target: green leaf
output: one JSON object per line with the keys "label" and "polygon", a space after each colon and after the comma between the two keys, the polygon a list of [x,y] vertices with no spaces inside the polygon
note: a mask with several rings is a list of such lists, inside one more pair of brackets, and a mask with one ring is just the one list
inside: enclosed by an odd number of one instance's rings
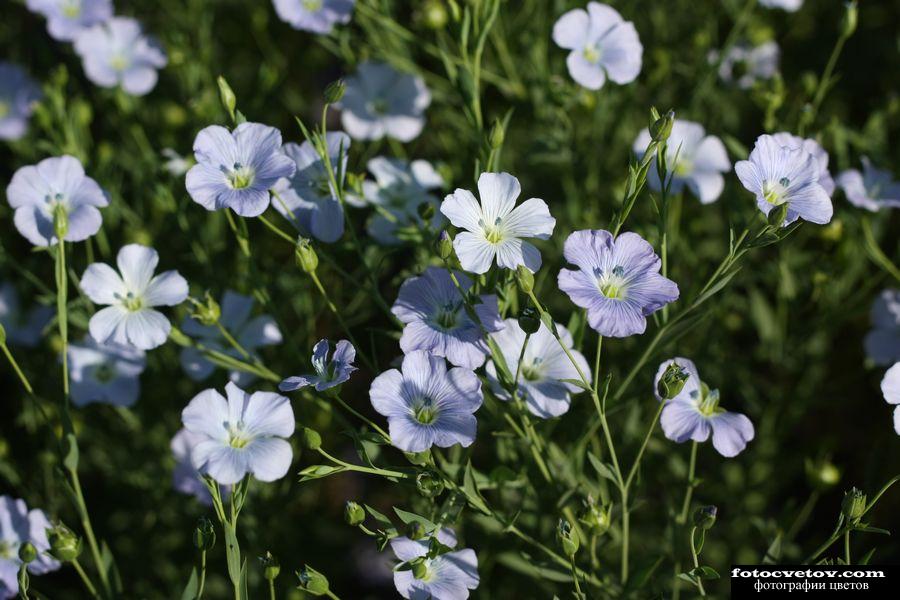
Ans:
{"label": "green leaf", "polygon": [[769,546],[763,559],[762,564],[775,564],[781,561],[782,549],[782,534],[779,532]]}
{"label": "green leaf", "polygon": [[191,569],[192,570],[188,581],[181,595],[181,600],[195,600],[199,590],[199,580],[196,567]]}
{"label": "green leaf", "polygon": [[338,467],[326,465],[314,465],[304,469],[299,473],[300,477],[300,482],[326,477],[344,471],[344,467]]}
{"label": "green leaf", "polygon": [[544,580],[561,583],[571,583],[572,579],[571,572],[559,570],[538,564],[532,557],[523,557],[521,554],[513,552],[506,552],[497,556],[497,562],[518,573],[540,580]]}
{"label": "green leaf", "polygon": [[690,575],[698,579],[705,579],[709,580],[721,578],[715,570],[708,566],[699,566],[689,572]]}
{"label": "green leaf", "polygon": [[581,379],[566,378],[559,381],[570,384],[580,388],[585,391],[592,392],[592,388],[584,383]]}
{"label": "green leaf", "polygon": [[858,565],[868,565],[873,555],[877,548],[872,548],[859,560]]}
{"label": "green leaf", "polygon": [[79,460],[79,450],[76,436],[72,433],[67,433],[64,439],[64,450],[65,454],[63,458],[63,464],[68,471],[72,472],[77,471]]}
{"label": "green leaf", "polygon": [[594,468],[601,477],[609,480],[614,483],[618,483],[618,480],[611,465],[602,462],[592,453],[588,451],[588,458]]}
{"label": "green leaf", "polygon": [[242,567],[240,560],[240,549],[234,528],[229,524],[225,524],[224,528],[227,564],[229,577],[234,585],[240,584]]}
{"label": "green leaf", "polygon": [[890,531],[885,529],[869,526],[859,526],[854,529],[856,531],[886,535],[891,535]]}
{"label": "green leaf", "polygon": [[679,573],[678,578],[688,582],[695,587],[697,584],[697,578],[689,573]]}
{"label": "green leaf", "polygon": [[417,514],[400,509],[394,506],[393,509],[403,523],[408,524],[412,522],[419,522],[430,532],[437,529],[437,525],[431,521]]}
{"label": "green leaf", "polygon": [[388,527],[392,527],[393,524],[389,517],[380,512],[365,503],[363,506],[367,511],[375,520]]}
{"label": "green leaf", "polygon": [[466,466],[464,474],[464,483],[463,490],[470,505],[485,514],[490,516],[490,511],[487,506],[477,487],[475,480],[474,472],[470,460]]}

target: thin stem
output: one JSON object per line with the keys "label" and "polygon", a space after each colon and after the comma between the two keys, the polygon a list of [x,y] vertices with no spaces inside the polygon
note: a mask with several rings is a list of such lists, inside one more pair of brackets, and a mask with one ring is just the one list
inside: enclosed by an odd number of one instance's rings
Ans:
{"label": "thin stem", "polygon": [[686,523],[687,519],[693,492],[698,446],[698,442],[692,440],[691,452],[687,477],[686,489],[681,511],[678,517],[677,521],[680,525]]}
{"label": "thin stem", "polygon": [[69,389],[68,362],[68,338],[67,305],[68,276],[66,266],[65,240],[60,235],[58,242],[56,260],[57,310],[57,316],[59,333],[62,340],[62,360],[64,395],[68,403]]}
{"label": "thin stem", "polygon": [[846,530],[844,534],[844,558],[846,566],[851,564],[850,541],[850,530]]}
{"label": "thin stem", "polygon": [[377,371],[374,365],[362,351],[362,348],[356,340],[345,321],[340,311],[331,300],[328,294],[315,271],[311,271],[309,274],[321,296],[325,301],[328,308],[337,319],[339,324],[346,334],[349,340],[356,349],[357,354],[370,370]]}
{"label": "thin stem", "polygon": [[73,491],[75,492],[76,507],[78,511],[81,524],[84,530],[96,569],[98,572],[102,586],[108,597],[111,589],[107,574],[104,568],[99,547],[90,519],[84,498],[77,470],[70,470]]}
{"label": "thin stem", "polygon": [[246,360],[251,360],[251,356],[223,325],[218,321],[216,321],[216,327],[222,335],[237,352]]}
{"label": "thin stem", "polygon": [[325,591],[325,595],[331,599],[332,600],[340,600],[340,598],[329,589]]}
{"label": "thin stem", "polygon": [[247,258],[251,258],[251,253],[249,245],[249,241],[244,232],[240,231],[230,209],[225,208],[224,211],[227,221],[237,240],[242,252]]}
{"label": "thin stem", "polygon": [[72,560],[72,564],[91,596],[95,598],[101,598],[90,579],[76,558]]}
{"label": "thin stem", "polygon": [[638,468],[645,450],[659,420],[660,416],[665,404],[665,400],[658,403],[658,407],[654,417],[646,433],[639,451],[631,468],[625,482],[625,487],[629,488],[638,470]]}
{"label": "thin stem", "polygon": [[331,455],[321,447],[317,450],[321,455],[348,470],[353,471],[372,474],[387,477],[405,479],[411,476],[406,473],[384,469],[367,467],[346,462]]}
{"label": "thin stem", "polygon": [[[297,240],[296,238],[289,235],[269,220],[263,215],[259,215],[258,218],[264,225],[283,239],[292,244],[296,244]],[[272,192],[277,198],[281,199],[276,192]],[[287,214],[291,214],[289,210]]]}
{"label": "thin stem", "polygon": [[594,391],[597,392],[599,388],[600,383],[600,379],[599,377],[601,360],[603,336],[599,334],[598,335],[593,375],[594,381]]}
{"label": "thin stem", "polygon": [[574,553],[571,557],[571,570],[577,597],[581,598],[583,596],[579,581],[575,560]]}
{"label": "thin stem", "polygon": [[813,509],[819,498],[820,494],[818,490],[814,490],[810,495],[795,519],[787,531],[783,539],[783,543],[786,543],[794,538],[808,519]]}
{"label": "thin stem", "polygon": [[[696,527],[692,527],[690,534],[690,545],[694,569],[699,569],[699,557],[696,549],[695,536],[697,529]],[[702,581],[702,577],[696,576],[696,582],[700,596],[706,596],[705,590]]]}
{"label": "thin stem", "polygon": [[275,600],[276,596],[275,594],[274,579],[269,579],[268,582],[269,592],[269,596],[270,600]]}
{"label": "thin stem", "polygon": [[195,600],[200,600],[202,597],[205,585],[206,573],[206,561],[207,559],[206,554],[206,550],[201,550],[200,577],[197,596]]}
{"label": "thin stem", "polygon": [[375,431],[388,443],[390,443],[390,435],[382,428],[370,419],[357,411],[344,401],[339,395],[335,395],[334,398],[345,410],[364,422]]}
{"label": "thin stem", "polygon": [[22,383],[29,395],[33,395],[33,389],[28,379],[22,371],[6,343],[0,343],[0,347],[10,364]]}

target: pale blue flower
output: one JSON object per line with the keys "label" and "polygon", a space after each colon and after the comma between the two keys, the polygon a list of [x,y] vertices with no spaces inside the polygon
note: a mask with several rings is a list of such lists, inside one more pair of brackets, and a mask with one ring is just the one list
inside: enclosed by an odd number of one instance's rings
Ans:
{"label": "pale blue flower", "polygon": [[[542,322],[536,333],[530,336],[523,356],[522,349],[526,336],[514,317],[504,320],[504,329],[491,335],[499,347],[511,375],[519,374],[517,391],[531,413],[545,419],[560,416],[569,410],[572,394],[580,393],[584,389],[562,380],[570,379],[580,380],[579,372],[569,359],[557,340]],[[557,323],[556,330],[590,384],[590,369],[583,355],[574,348],[572,336],[566,328]],[[497,397],[507,401],[511,399],[509,394],[500,383],[493,360],[489,360],[486,366],[486,374],[492,390]]]}
{"label": "pale blue flower", "polygon": [[229,208],[240,216],[253,217],[260,215],[269,207],[270,191],[282,177],[291,177],[295,171],[295,162],[281,152],[282,136],[278,129],[257,123],[246,122],[239,125],[232,131],[217,125],[207,127],[200,131],[194,141],[193,150],[197,163],[187,172],[186,187],[193,200],[210,211]]}
{"label": "pale blue flower", "polygon": [[190,451],[192,464],[200,473],[208,475],[221,485],[237,484],[247,475],[251,475],[260,481],[267,482],[278,480],[286,475],[292,460],[291,444],[285,438],[291,437],[295,427],[294,414],[288,399],[275,393],[257,392],[249,395],[230,381],[225,388],[227,399],[213,389],[207,389],[193,398],[181,414],[185,429],[200,436],[199,441],[192,445]]}
{"label": "pale blue flower", "polygon": [[[277,196],[272,201],[277,211],[290,220],[300,231],[329,244],[340,239],[344,232],[344,211],[336,191],[333,187],[327,165],[310,142],[306,141],[301,144],[286,143],[281,150],[297,167],[292,175],[278,180],[274,187]],[[326,137],[327,152],[338,185],[343,185],[351,139],[344,132],[327,132]]]}
{"label": "pale blue flower", "polygon": [[112,342],[101,345],[88,336],[82,343],[69,345],[68,352],[71,399],[76,406],[83,406],[93,403],[102,403],[117,406],[129,407],[135,404],[140,394],[140,376],[146,367],[145,351],[129,346],[119,345]]}
{"label": "pale blue flower", "polygon": [[[718,75],[724,81],[730,83],[734,82],[740,89],[750,89],[757,81],[772,79],[778,71],[780,52],[779,46],[773,40],[754,47],[744,44],[734,44],[719,64]],[[712,51],[709,55],[709,62],[714,65],[719,59],[719,51]]]}
{"label": "pale blue flower", "polygon": [[819,182],[820,174],[820,165],[815,156],[802,147],[786,146],[770,135],[760,135],[748,160],[740,161],[735,165],[735,171],[745,188],[756,196],[758,208],[767,216],[772,209],[786,203],[788,207],[784,227],[800,218],[813,223],[822,224],[830,223],[833,213],[833,207],[828,193]]}
{"label": "pale blue flower", "polygon": [[307,31],[319,34],[327,34],[331,32],[335,24],[344,24],[349,23],[356,0],[273,0],[274,7],[280,19],[288,23],[295,29]]}
{"label": "pale blue flower", "polygon": [[794,149],[801,149],[812,155],[816,160],[818,167],[818,182],[830,197],[835,189],[835,183],[828,169],[829,161],[829,155],[817,141],[811,138],[805,139],[787,132],[779,132],[772,135],[775,141],[782,146]]}
{"label": "pale blue flower", "polygon": [[867,356],[879,365],[889,365],[900,360],[900,290],[894,289],[886,289],[880,293],[872,305],[871,313],[872,330],[865,336],[864,345]]}
{"label": "pale blue flower", "polygon": [[204,434],[191,432],[186,429],[180,429],[172,439],[170,443],[170,448],[176,461],[173,473],[173,488],[180,493],[193,496],[204,505],[212,506],[212,497],[206,485],[201,479],[200,474],[193,464],[192,460],[193,448],[205,439]]}
{"label": "pale blue flower", "polygon": [[[438,267],[428,267],[422,275],[408,279],[401,285],[398,297],[390,311],[405,325],[400,341],[400,346],[404,353],[420,350],[426,350],[438,356],[445,357],[452,364],[473,369],[483,365],[488,348],[478,324],[467,314],[462,296],[446,270]],[[503,326],[499,315],[497,299],[495,295],[481,295],[481,302],[475,305],[475,310],[487,332],[499,331]],[[463,273],[455,273],[463,292],[467,293],[473,283]]]}
{"label": "pale blue flower", "polygon": [[375,211],[367,226],[368,234],[381,244],[394,245],[407,241],[421,241],[421,230],[425,225],[418,213],[421,204],[428,204],[434,207],[435,215],[428,224],[432,230],[440,229],[445,221],[439,211],[440,201],[430,191],[443,187],[444,181],[431,164],[423,160],[408,161],[383,157],[378,157],[367,162],[368,170],[375,176],[375,181],[367,180],[363,182],[364,203],[374,207]]}
{"label": "pale blue flower", "polygon": [[409,142],[421,134],[425,121],[424,111],[431,103],[431,95],[421,77],[398,71],[388,64],[373,62],[364,62],[359,64],[355,75],[345,78],[346,91],[339,105],[343,127],[352,138],[362,140],[376,140],[388,136],[403,142]]}
{"label": "pale blue flower", "polygon": [[[702,125],[691,121],[677,119],[674,123],[667,144],[666,159],[671,193],[678,194],[686,187],[704,204],[715,202],[720,196],[724,188],[724,174],[732,169],[725,146],[718,137],[706,134]],[[643,129],[632,147],[639,157],[643,155],[652,140],[648,129]],[[656,166],[656,161],[652,161],[648,185],[657,192],[662,188]]]}
{"label": "pale blue flower", "polygon": [[26,5],[30,11],[43,15],[47,20],[47,30],[51,37],[59,41],[72,42],[79,33],[92,26],[109,20],[113,14],[112,0],[27,0]]}
{"label": "pale blue flower", "polygon": [[[469,591],[477,588],[480,582],[477,556],[472,549],[466,548],[440,554],[424,561],[424,574],[418,579],[410,569],[395,569],[394,574],[394,582],[399,595],[408,600],[466,600],[469,596]],[[407,537],[395,537],[390,540],[391,548],[397,558],[404,563],[427,556],[430,548],[430,538],[414,541]],[[436,532],[435,536],[441,544],[450,548],[455,548],[458,542],[455,534],[447,527]]]}
{"label": "pale blue flower", "polygon": [[654,392],[658,401],[663,401],[656,390],[659,382],[667,368],[672,364],[676,364],[688,373],[683,389],[674,398],[666,400],[660,418],[660,424],[666,437],[671,440],[680,443],[690,440],[697,442],[705,442],[712,432],[712,445],[722,456],[733,457],[740,453],[754,437],[755,433],[753,425],[745,415],[726,411],[719,406],[719,390],[710,390],[708,386],[700,380],[697,369],[693,362],[685,358],[677,357],[663,362],[658,369],[654,382]]}
{"label": "pale blue flower", "polygon": [[0,283],[0,324],[5,328],[8,344],[26,347],[34,347],[41,341],[45,327],[49,324],[55,313],[55,308],[48,306],[38,305],[26,312],[21,306],[18,294],[14,286],[9,282]]}
{"label": "pale blue flower", "polygon": [[315,373],[289,377],[279,384],[279,389],[284,392],[293,391],[308,386],[314,386],[317,391],[321,392],[340,385],[349,380],[351,373],[358,369],[353,365],[356,355],[356,350],[348,340],[339,340],[332,355],[330,342],[326,339],[322,339],[315,345],[311,361],[315,371]]}
{"label": "pale blue flower", "polygon": [[894,180],[891,172],[874,167],[867,157],[862,157],[863,172],[853,169],[844,171],[838,175],[837,181],[849,201],[855,206],[875,213],[883,208],[900,208],[900,183]]}
{"label": "pale blue flower", "polygon": [[676,284],[659,273],[661,263],[652,246],[637,234],[630,232],[623,233],[614,238],[610,232],[603,230],[580,230],[572,233],[565,242],[564,254],[567,261],[578,268],[574,270],[562,269],[558,277],[558,286],[578,306],[587,310],[589,325],[601,335],[607,337],[625,337],[643,333],[646,328],[646,317],[679,298],[679,290]]}
{"label": "pale blue flower", "polygon": [[153,277],[159,258],[156,250],[137,244],[129,244],[120,249],[117,258],[118,273],[106,263],[96,263],[89,265],[80,281],[80,287],[93,303],[107,306],[93,315],[89,323],[90,334],[98,343],[114,342],[121,345],[130,345],[140,349],[147,350],[160,346],[166,341],[171,328],[170,322],[162,313],[152,309],[157,306],[175,306],[186,300],[188,293],[188,283],[177,271],[169,270]]}
{"label": "pale blue flower", "polygon": [[454,226],[466,230],[456,235],[453,245],[463,269],[478,274],[487,272],[495,258],[500,268],[515,269],[522,264],[534,273],[541,267],[541,255],[537,248],[522,238],[549,239],[557,222],[550,214],[546,203],[542,199],[530,198],[517,207],[514,203],[522,191],[518,179],[507,173],[481,173],[478,182],[480,203],[469,190],[457,189],[445,198],[441,206],[441,211]]}
{"label": "pale blue flower", "polygon": [[144,35],[140,23],[134,19],[123,17],[114,17],[108,21],[93,26],[78,34],[74,43],[75,50],[82,59],[84,71],[88,79],[100,87],[109,88],[119,86],[130,95],[141,96],[150,92],[156,85],[158,78],[157,71],[167,64],[166,54],[154,38]]}
{"label": "pale blue flower", "polygon": [[67,218],[67,230],[64,240],[73,242],[82,241],[96,234],[103,221],[99,208],[108,206],[108,198],[95,180],[86,176],[80,161],[74,157],[65,155],[61,157],[46,158],[37,164],[19,168],[14,174],[6,192],[8,202],[15,211],[14,221],[18,231],[34,245],[42,247],[57,244],[54,226],[54,215],[57,210],[63,211]]}
{"label": "pale blue flower", "polygon": [[0,60],[0,140],[14,141],[23,137],[27,131],[29,119],[42,95],[40,88],[26,73],[20,66]]}
{"label": "pale blue flower", "polygon": [[[282,335],[275,320],[270,315],[262,315],[251,318],[254,301],[252,297],[239,294],[230,290],[226,290],[220,304],[221,313],[219,323],[253,359],[258,357],[256,351],[260,348],[281,343]],[[197,339],[205,348],[221,352],[241,360],[245,358],[225,337],[216,325],[204,325],[192,318],[186,317],[182,324],[182,332]],[[182,369],[195,381],[204,381],[214,372],[216,365],[209,361],[199,349],[185,346],[180,355]],[[240,385],[246,385],[254,379],[253,375],[242,371],[233,371],[228,374],[230,380]]]}
{"label": "pale blue flower", "polygon": [[803,4],[803,0],[759,0],[759,5],[769,8],[777,8],[789,12],[795,12],[799,10]]}
{"label": "pale blue flower", "polygon": [[586,88],[594,90],[600,89],[608,79],[618,84],[627,84],[636,79],[641,71],[643,48],[633,22],[623,20],[618,12],[610,6],[596,2],[589,2],[586,10],[580,8],[571,10],[561,16],[554,25],[552,37],[557,45],[570,51],[567,60],[567,66],[570,74],[575,81]]}
{"label": "pale blue flower", "polygon": [[187,172],[195,163],[193,159],[189,157],[182,156],[172,148],[164,148],[160,153],[165,159],[163,165],[163,169],[168,173],[174,177],[179,177],[184,176]]}
{"label": "pale blue flower", "polygon": [[893,405],[897,405],[894,410],[893,417],[894,428],[898,435],[900,435],[900,362],[893,365],[886,373],[881,382],[881,387],[884,398],[886,402]]}
{"label": "pale blue flower", "polygon": [[443,358],[421,350],[406,353],[400,370],[392,369],[379,375],[371,384],[370,397],[374,409],[388,419],[391,444],[405,452],[422,452],[434,445],[444,448],[457,444],[468,447],[475,441],[477,421],[473,413],[479,409],[483,401],[481,382],[472,370],[461,367],[447,368]]}
{"label": "pale blue flower", "polygon": [[47,554],[50,548],[46,533],[51,525],[44,512],[38,509],[28,509],[25,501],[5,495],[0,497],[0,551],[0,598],[14,598],[19,594],[18,573],[21,563],[18,555],[19,547],[29,541],[38,552],[37,558],[26,567],[30,575],[42,575],[60,568],[61,564]]}

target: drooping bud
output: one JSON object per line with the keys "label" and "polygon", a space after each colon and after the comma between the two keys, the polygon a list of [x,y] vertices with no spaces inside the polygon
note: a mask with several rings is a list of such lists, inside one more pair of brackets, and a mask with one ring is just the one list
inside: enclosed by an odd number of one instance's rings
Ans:
{"label": "drooping bud", "polygon": [[434,216],[436,211],[434,204],[430,202],[421,202],[417,207],[417,212],[419,216],[422,220],[429,223]]}
{"label": "drooping bud", "polygon": [[204,551],[208,551],[214,547],[216,539],[216,534],[212,521],[206,517],[201,517],[198,521],[193,534],[193,545],[199,550]]}
{"label": "drooping bud", "polygon": [[446,230],[441,232],[436,243],[436,250],[439,257],[445,261],[449,260],[453,254],[453,244],[449,234]]}
{"label": "drooping bud", "polygon": [[528,268],[523,265],[519,265],[516,270],[516,276],[518,285],[524,294],[528,294],[534,289],[534,277],[532,272]]}
{"label": "drooping bud", "polygon": [[673,110],[669,110],[666,114],[654,120],[649,129],[651,137],[656,143],[662,143],[668,140],[672,130],[675,118],[675,114]]}
{"label": "drooping bud", "polygon": [[359,504],[354,501],[347,501],[345,505],[344,514],[344,519],[350,526],[357,526],[364,522],[366,515],[364,509]]}
{"label": "drooping bud", "polygon": [[772,228],[777,229],[781,227],[785,220],[788,212],[788,203],[783,203],[773,208],[772,208],[767,216],[767,222]]}
{"label": "drooping bud", "polygon": [[709,530],[715,524],[717,515],[717,507],[710,505],[697,508],[693,516],[693,522],[696,527],[703,530]]}
{"label": "drooping bud", "polygon": [[853,486],[849,491],[845,492],[842,503],[842,512],[847,521],[854,524],[858,522],[865,512],[867,496],[863,491]]}
{"label": "drooping bud", "polygon": [[51,556],[62,562],[70,562],[76,559],[81,554],[82,548],[82,539],[62,523],[58,523],[46,531],[49,544]]}
{"label": "drooping bud", "polygon": [[566,519],[560,519],[558,524],[557,533],[557,538],[562,548],[565,555],[571,558],[577,553],[580,545],[580,541],[577,533]]}
{"label": "drooping bud", "polygon": [[214,325],[218,322],[221,315],[221,309],[218,303],[212,297],[208,290],[204,295],[204,300],[202,303],[193,299],[194,309],[191,316],[202,324],[208,326]]}
{"label": "drooping bud", "polygon": [[431,472],[425,471],[420,473],[416,477],[416,487],[420,494],[427,498],[433,498],[441,494],[445,488],[444,481]]}
{"label": "drooping bud", "polygon": [[297,265],[306,273],[314,273],[319,265],[318,257],[308,238],[300,238],[297,243],[295,250],[295,256]]}
{"label": "drooping bud", "polygon": [[417,521],[412,521],[407,524],[407,537],[410,539],[415,541],[423,539],[427,536],[427,531],[425,527],[421,522]]}
{"label": "drooping bud", "polygon": [[232,121],[235,121],[236,97],[233,91],[227,81],[223,76],[218,76],[217,81],[219,91],[220,99],[223,105],[226,109]]}
{"label": "drooping bud", "polygon": [[682,391],[686,381],[690,375],[683,367],[673,362],[665,370],[657,385],[657,393],[661,399],[668,400],[674,398]]}
{"label": "drooping bud", "polygon": [[518,317],[518,324],[525,333],[530,335],[536,333],[540,327],[541,321],[539,312],[532,306],[526,306],[520,310]]}
{"label": "drooping bud", "polygon": [[346,88],[346,86],[343,79],[338,79],[327,86],[324,93],[325,102],[328,104],[334,104],[338,102],[343,98]]}
{"label": "drooping bud", "polygon": [[858,21],[858,6],[856,0],[845,2],[845,8],[842,20],[842,36],[848,38],[853,35],[857,27]]}
{"label": "drooping bud", "polygon": [[38,554],[36,549],[34,545],[30,542],[26,542],[19,547],[18,554],[19,558],[23,563],[28,564],[36,560]]}
{"label": "drooping bud", "polygon": [[807,459],[804,465],[807,478],[810,484],[814,489],[823,490],[829,489],[835,486],[840,481],[841,473],[837,466],[826,459],[814,461]]}
{"label": "drooping bud", "polygon": [[271,554],[268,550],[263,557],[258,557],[263,566],[263,572],[264,578],[268,581],[274,581],[280,573],[280,563],[276,557]]}
{"label": "drooping bud", "polygon": [[321,596],[327,594],[329,590],[329,583],[326,577],[308,565],[305,565],[301,571],[296,572],[299,582],[298,588],[306,592],[315,596]]}
{"label": "drooping bud", "polygon": [[316,431],[307,427],[303,427],[301,431],[301,442],[304,448],[315,451],[321,447],[322,442],[321,435]]}

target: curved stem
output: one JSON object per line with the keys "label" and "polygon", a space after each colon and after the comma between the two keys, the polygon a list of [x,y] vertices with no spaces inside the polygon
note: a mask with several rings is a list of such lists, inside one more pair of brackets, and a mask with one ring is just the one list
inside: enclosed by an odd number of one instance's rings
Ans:
{"label": "curved stem", "polygon": [[334,398],[344,409],[364,422],[375,431],[388,443],[390,443],[390,435],[382,428],[370,419],[357,411],[344,401],[339,395],[335,395]]}
{"label": "curved stem", "polygon": [[0,343],[0,348],[25,388],[29,395],[33,394],[33,389],[28,379],[22,371],[6,343]]}

